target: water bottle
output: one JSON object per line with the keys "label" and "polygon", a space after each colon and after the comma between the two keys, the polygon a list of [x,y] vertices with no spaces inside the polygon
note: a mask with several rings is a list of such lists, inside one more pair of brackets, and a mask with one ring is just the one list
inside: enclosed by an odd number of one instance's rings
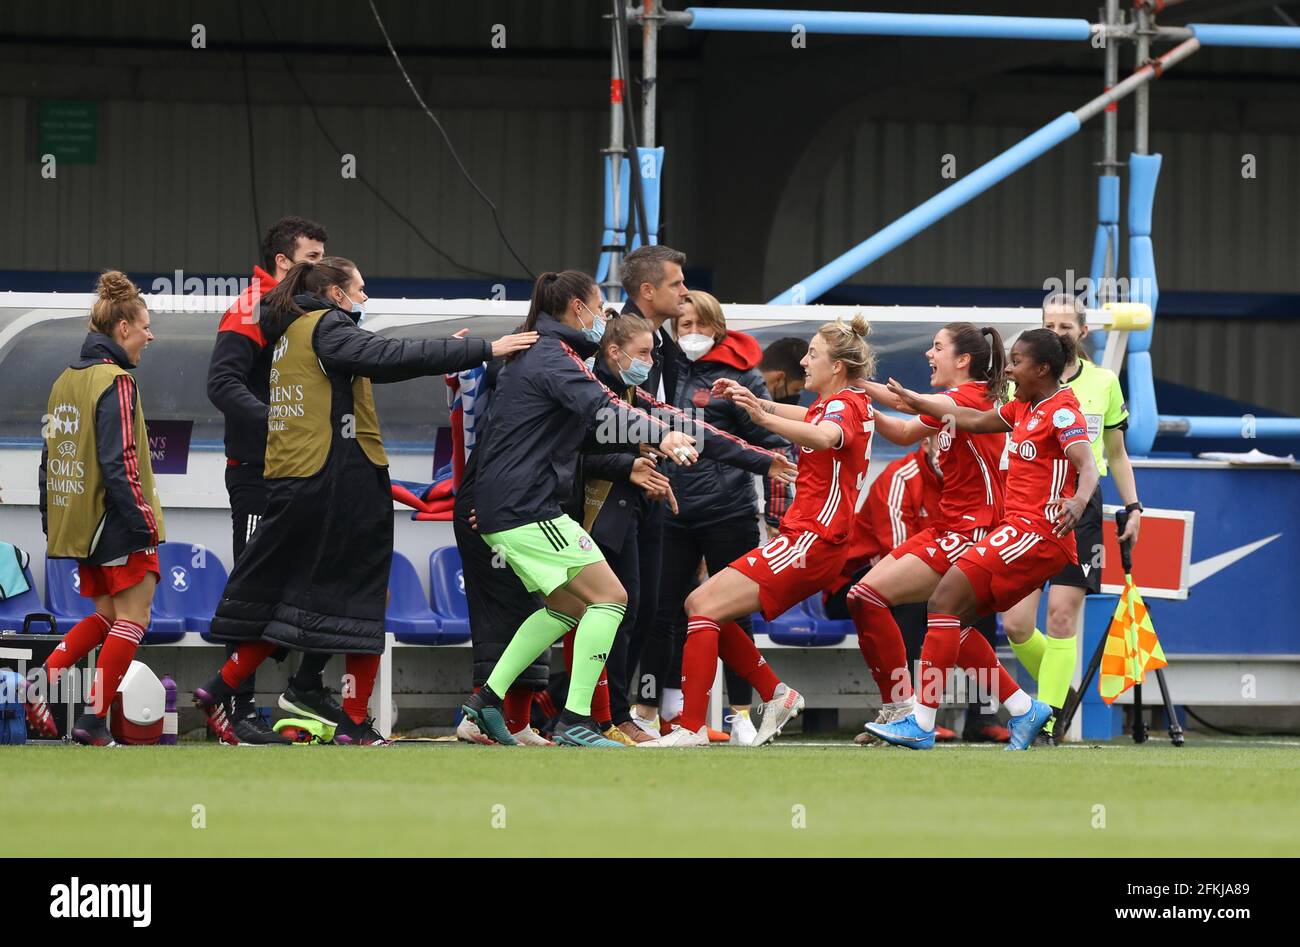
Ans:
{"label": "water bottle", "polygon": [[175,682],[170,676],[165,674],[160,682],[165,690],[165,707],[163,727],[163,734],[158,740],[159,745],[177,745],[178,719],[176,706],[177,700],[177,686]]}

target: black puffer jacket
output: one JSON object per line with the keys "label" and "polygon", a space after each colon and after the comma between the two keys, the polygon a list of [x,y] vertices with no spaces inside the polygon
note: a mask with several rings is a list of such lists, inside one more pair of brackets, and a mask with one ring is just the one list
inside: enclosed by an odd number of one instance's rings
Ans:
{"label": "black puffer jacket", "polygon": [[[729,331],[724,339],[696,362],[683,362],[676,381],[676,407],[716,429],[705,431],[705,439],[731,438],[788,455],[789,444],[784,438],[755,424],[747,413],[731,401],[712,397],[711,388],[718,378],[732,379],[753,391],[761,399],[771,399],[761,374],[755,368],[762,354],[756,341],[745,333]],[[772,459],[751,451],[743,467],[729,466],[704,456],[693,467],[672,467],[670,477],[680,513],[666,518],[666,527],[690,528],[708,526],[730,519],[757,516],[758,510],[752,474],[765,475]],[[769,522],[776,524],[790,502],[790,485],[765,480],[765,514]]]}
{"label": "black puffer jacket", "polygon": [[515,356],[500,373],[493,398],[490,425],[474,450],[480,455],[476,479],[478,528],[481,534],[490,534],[557,517],[572,496],[580,451],[589,431],[602,424],[607,432],[604,443],[644,441],[657,444],[668,431],[668,426],[635,409],[597,380],[582,359],[595,354],[598,344],[587,341],[581,333],[543,312],[537,320],[538,343]]}

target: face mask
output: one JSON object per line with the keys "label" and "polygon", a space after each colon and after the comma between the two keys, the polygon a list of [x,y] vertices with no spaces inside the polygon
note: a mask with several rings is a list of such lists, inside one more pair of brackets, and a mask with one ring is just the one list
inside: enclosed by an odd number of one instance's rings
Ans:
{"label": "face mask", "polygon": [[652,364],[629,356],[630,364],[627,369],[620,368],[620,376],[625,383],[634,386],[638,386],[642,384],[648,379]]}
{"label": "face mask", "polygon": [[579,304],[593,317],[593,325],[590,327],[583,326],[581,331],[583,335],[587,340],[595,343],[599,343],[603,337],[606,325],[606,321],[603,317],[592,312],[583,302]]}
{"label": "face mask", "polygon": [[364,320],[365,312],[362,304],[355,301],[348,294],[344,293],[344,295],[352,305],[351,313],[356,319],[358,326]]}
{"label": "face mask", "polygon": [[715,341],[711,336],[695,333],[691,333],[680,337],[677,341],[679,346],[689,360],[694,361],[706,354],[714,347]]}

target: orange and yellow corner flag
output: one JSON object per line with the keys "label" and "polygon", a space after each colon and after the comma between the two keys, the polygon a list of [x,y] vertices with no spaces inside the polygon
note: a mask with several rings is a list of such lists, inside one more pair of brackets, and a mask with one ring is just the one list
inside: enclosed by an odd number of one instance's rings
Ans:
{"label": "orange and yellow corner flag", "polygon": [[1135,684],[1144,682],[1146,672],[1168,666],[1152,625],[1148,610],[1131,576],[1126,574],[1126,585],[1115,612],[1108,632],[1099,674],[1099,691],[1104,703],[1111,704],[1123,693]]}

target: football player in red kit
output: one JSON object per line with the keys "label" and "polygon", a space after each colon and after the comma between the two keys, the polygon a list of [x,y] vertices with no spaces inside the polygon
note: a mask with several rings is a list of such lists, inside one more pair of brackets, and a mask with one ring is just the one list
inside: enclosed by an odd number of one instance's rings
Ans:
{"label": "football player in red kit", "polygon": [[890,743],[923,750],[933,746],[935,714],[943,694],[946,675],[955,665],[975,670],[992,697],[1004,703],[1009,714],[1010,749],[1027,750],[1052,713],[1050,706],[1025,694],[1001,665],[988,641],[967,626],[980,615],[1007,609],[1078,557],[1071,532],[1083,514],[1099,480],[1084,418],[1072,390],[1059,383],[1063,370],[1076,359],[1073,340],[1042,328],[1023,333],[1013,346],[1007,373],[1016,384],[1016,399],[992,411],[944,405],[940,399],[907,390],[891,378],[889,389],[911,409],[936,416],[948,412],[959,429],[972,433],[1010,431],[1004,517],[958,558],[929,597],[927,634],[923,646],[915,712],[894,723],[868,724],[864,729]]}
{"label": "football player in red kit", "polygon": [[[913,695],[903,636],[890,609],[900,605],[925,602],[954,562],[1003,517],[1003,484],[999,467],[1006,440],[1005,433],[969,433],[945,421],[957,407],[989,412],[1005,396],[1004,345],[996,329],[964,323],[951,323],[938,331],[926,356],[931,368],[931,385],[945,390],[930,399],[936,409],[902,425],[908,443],[933,434],[938,440],[937,458],[942,477],[941,500],[932,526],[912,536],[879,561],[849,592],[848,607],[858,633],[859,646],[881,693],[882,705],[875,723],[888,723],[904,718],[913,711]],[[867,389],[887,404],[896,400],[886,387],[872,384]]]}
{"label": "football player in red kit", "polygon": [[876,416],[863,387],[875,365],[866,337],[870,327],[860,314],[850,324],[835,322],[821,326],[803,359],[808,389],[821,396],[809,409],[762,400],[744,387],[724,378],[716,381],[714,393],[744,407],[758,425],[774,431],[802,449],[794,502],[782,519],[779,536],[741,556],[694,591],[685,602],[688,621],[682,668],[684,709],[673,732],[639,747],[683,747],[708,745],[705,717],[718,657],[752,684],[764,701],[754,747],[768,742],[805,706],[801,695],[781,682],[734,619],[759,610],[769,620],[833,584],[842,570],[854,521],[856,499],[863,484],[876,424],[893,441],[903,425],[900,420]]}

